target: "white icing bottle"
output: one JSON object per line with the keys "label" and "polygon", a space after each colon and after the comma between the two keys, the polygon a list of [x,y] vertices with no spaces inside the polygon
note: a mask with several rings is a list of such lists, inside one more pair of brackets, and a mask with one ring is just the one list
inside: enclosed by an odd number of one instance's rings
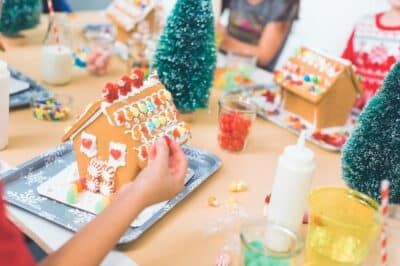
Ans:
{"label": "white icing bottle", "polygon": [[[315,169],[314,154],[311,150],[305,147],[305,135],[303,131],[296,145],[288,146],[285,148],[283,153],[279,158],[278,165],[270,200],[267,217],[268,221],[281,225],[295,233],[298,233],[302,224],[303,217],[311,184],[312,177]],[[268,229],[266,235],[266,244],[268,248],[278,252],[284,252],[289,249],[290,239]]]}
{"label": "white icing bottle", "polygon": [[9,113],[9,107],[10,75],[6,62],[0,60],[0,150],[5,149],[8,144],[8,133]]}

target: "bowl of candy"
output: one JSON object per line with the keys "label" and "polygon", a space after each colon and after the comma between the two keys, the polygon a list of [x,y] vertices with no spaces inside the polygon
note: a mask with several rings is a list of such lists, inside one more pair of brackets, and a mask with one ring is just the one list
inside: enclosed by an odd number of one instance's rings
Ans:
{"label": "bowl of candy", "polygon": [[219,131],[218,138],[219,144],[222,149],[235,152],[244,150],[250,131],[252,124],[256,117],[256,107],[246,98],[240,95],[226,95],[219,100]]}
{"label": "bowl of candy", "polygon": [[36,119],[44,121],[51,121],[55,122],[60,121],[67,120],[71,114],[72,102],[72,97],[66,94],[59,92],[55,93],[47,91],[43,91],[32,95],[31,100],[31,106],[33,113],[33,115]]}

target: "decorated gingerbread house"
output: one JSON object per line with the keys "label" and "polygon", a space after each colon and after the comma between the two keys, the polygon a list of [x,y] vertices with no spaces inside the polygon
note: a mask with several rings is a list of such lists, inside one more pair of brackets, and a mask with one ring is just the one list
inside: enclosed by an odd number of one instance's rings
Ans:
{"label": "decorated gingerbread house", "polygon": [[284,109],[306,120],[318,129],[338,126],[342,126],[346,123],[356,98],[360,91],[360,87],[352,65],[349,61],[338,58],[334,58],[306,47],[303,47],[295,51],[295,55],[285,62],[280,70],[276,70],[274,74],[274,81],[282,88]]}
{"label": "decorated gingerbread house", "polygon": [[129,76],[125,76],[117,83],[108,83],[103,91],[104,100],[99,100],[88,106],[86,110],[68,130],[63,137],[63,141],[72,140],[74,147],[78,168],[79,175],[83,181],[85,190],[108,196],[118,190],[123,185],[133,179],[146,164],[149,148],[158,137],[169,136],[181,144],[187,141],[190,135],[189,131],[184,122],[180,122],[177,117],[177,112],[172,100],[171,95],[159,81],[157,75],[153,73],[147,80],[143,82],[143,72],[136,70]]}
{"label": "decorated gingerbread house", "polygon": [[158,0],[115,0],[107,7],[106,12],[107,16],[117,28],[117,39],[120,43],[127,44],[131,38],[133,33],[137,32],[144,33],[155,33],[159,27],[158,22],[159,9]]}

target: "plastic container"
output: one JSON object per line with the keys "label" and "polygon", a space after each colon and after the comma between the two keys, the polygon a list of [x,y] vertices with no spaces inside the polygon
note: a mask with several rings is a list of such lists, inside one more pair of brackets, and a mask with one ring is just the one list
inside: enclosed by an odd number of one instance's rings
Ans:
{"label": "plastic container", "polygon": [[244,151],[252,124],[256,117],[256,107],[245,98],[238,95],[228,95],[223,97],[219,101],[219,131],[218,138],[219,144],[222,149],[234,152]]}
{"label": "plastic container", "polygon": [[33,113],[33,115],[36,119],[44,121],[50,121],[54,122],[66,120],[70,117],[72,108],[72,103],[73,101],[71,96],[62,93],[40,92],[32,95],[31,100],[31,106]]}

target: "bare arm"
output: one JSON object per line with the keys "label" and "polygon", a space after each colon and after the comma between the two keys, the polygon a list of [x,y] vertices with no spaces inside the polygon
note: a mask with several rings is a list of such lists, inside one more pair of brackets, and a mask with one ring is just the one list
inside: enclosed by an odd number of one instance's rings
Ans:
{"label": "bare arm", "polygon": [[256,57],[259,64],[263,66],[268,64],[274,57],[279,50],[283,43],[289,31],[291,23],[290,21],[286,22],[272,22],[266,25],[264,28],[258,45],[253,45],[242,42],[227,34],[226,33],[220,47],[223,51],[231,51],[238,54],[252,56]]}
{"label": "bare arm", "polygon": [[108,253],[116,244],[119,239],[128,228],[133,220],[141,211],[145,207],[158,202],[169,199],[182,190],[187,166],[187,162],[183,153],[179,146],[173,141],[168,141],[161,139],[151,148],[149,165],[141,172],[134,182],[130,183],[123,187],[111,204],[95,219],[81,230],[69,241],[62,247],[46,258],[40,265],[57,265],[99,265],[104,258]]}

